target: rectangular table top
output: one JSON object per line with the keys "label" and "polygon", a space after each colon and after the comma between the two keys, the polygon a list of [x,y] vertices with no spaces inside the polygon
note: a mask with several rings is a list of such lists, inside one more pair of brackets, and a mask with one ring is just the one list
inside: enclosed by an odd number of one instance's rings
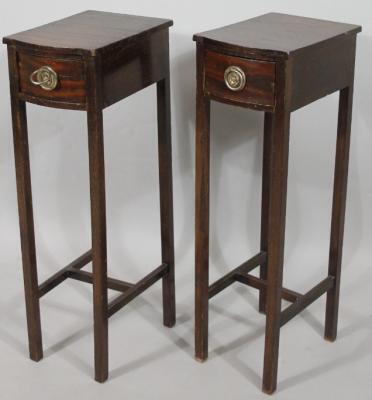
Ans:
{"label": "rectangular table top", "polygon": [[361,26],[323,20],[276,13],[270,13],[260,16],[227,26],[194,35],[194,41],[204,40],[228,44],[228,45],[277,53],[282,53],[289,55],[298,50],[341,35],[355,34],[361,31]]}
{"label": "rectangular table top", "polygon": [[88,10],[63,19],[3,38],[3,43],[10,44],[21,45],[36,48],[40,47],[51,49],[64,49],[78,53],[88,53],[94,56],[97,52],[109,50],[113,46],[124,44],[128,41],[134,40],[138,36],[171,26],[173,21],[165,19],[113,13]]}

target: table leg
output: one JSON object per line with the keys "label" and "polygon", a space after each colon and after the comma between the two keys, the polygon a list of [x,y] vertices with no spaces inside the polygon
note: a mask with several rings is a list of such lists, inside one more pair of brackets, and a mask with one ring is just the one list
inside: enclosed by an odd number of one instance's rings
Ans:
{"label": "table leg", "polygon": [[38,362],[43,356],[38,283],[35,242],[33,212],[30,168],[27,123],[26,104],[18,98],[18,81],[16,53],[12,47],[8,47],[11,93],[11,101],[14,145],[16,177],[20,231],[25,295],[30,358]]}
{"label": "table leg", "polygon": [[325,329],[325,337],[327,340],[334,341],[337,335],[337,329],[340,287],[340,282],[345,215],[347,187],[348,169],[350,141],[352,111],[353,91],[353,85],[340,91],[338,126],[336,151],[332,213],[329,262],[329,275],[334,276],[334,286],[327,294]]}
{"label": "table leg", "polygon": [[210,100],[203,95],[203,65],[202,56],[203,50],[198,45],[197,64],[197,75],[198,79],[197,84],[196,113],[196,153],[195,215],[195,356],[197,360],[204,361],[208,356],[208,306],[209,298],[208,294],[209,284],[209,196],[210,174]]}
{"label": "table leg", "polygon": [[[263,151],[262,174],[262,186],[261,209],[261,243],[260,245],[261,251],[267,252],[268,248],[268,217],[270,193],[270,145],[273,117],[273,113],[266,112],[264,119],[264,130]],[[266,288],[261,288],[259,295],[259,311],[262,313],[266,313]],[[267,281],[267,264],[266,262],[260,266],[260,278]]]}
{"label": "table leg", "polygon": [[87,103],[88,132],[89,157],[91,212],[92,246],[93,282],[94,328],[95,379],[99,382],[104,382],[108,376],[108,309],[107,286],[107,251],[106,228],[105,182],[104,151],[103,123],[102,102],[102,89],[100,79],[101,75],[100,70],[100,59],[97,57],[87,60],[88,89]]}
{"label": "table leg", "polygon": [[282,289],[285,228],[287,185],[288,163],[290,111],[280,102],[277,106],[273,119],[267,151],[269,155],[270,163],[268,175],[270,177],[269,188],[270,201],[268,202],[267,217],[267,280],[268,284],[266,298],[266,322],[265,345],[263,381],[263,391],[267,393],[272,393],[276,390],[278,365],[279,347],[281,303]]}
{"label": "table leg", "polygon": [[172,173],[172,154],[171,131],[170,81],[169,76],[157,83],[158,128],[158,146],[159,168],[160,200],[161,230],[162,263],[168,264],[168,272],[163,278],[163,321],[164,325],[170,327],[174,326],[176,317],[175,314],[175,278],[174,255],[174,239],[173,216],[173,196]]}

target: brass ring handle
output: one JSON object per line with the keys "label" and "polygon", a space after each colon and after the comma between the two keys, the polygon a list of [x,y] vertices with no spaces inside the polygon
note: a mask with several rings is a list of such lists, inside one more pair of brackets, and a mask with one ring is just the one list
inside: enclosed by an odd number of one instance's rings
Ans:
{"label": "brass ring handle", "polygon": [[33,85],[40,86],[42,89],[50,91],[55,89],[58,83],[58,76],[57,74],[51,67],[47,66],[42,66],[42,67],[33,72],[30,76],[30,81]]}
{"label": "brass ring handle", "polygon": [[246,76],[244,72],[240,67],[236,66],[230,66],[225,70],[224,77],[225,83],[228,88],[233,91],[239,91],[243,90],[246,84]]}

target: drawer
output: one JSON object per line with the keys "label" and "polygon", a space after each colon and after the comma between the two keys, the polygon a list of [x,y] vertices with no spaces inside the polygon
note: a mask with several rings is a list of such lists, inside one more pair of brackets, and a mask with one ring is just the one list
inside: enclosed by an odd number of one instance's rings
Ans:
{"label": "drawer", "polygon": [[[30,101],[34,98],[35,102],[46,100],[50,100],[60,103],[70,103],[85,104],[86,100],[86,86],[84,62],[80,59],[57,58],[40,55],[34,55],[23,53],[18,53],[19,85],[21,93],[31,97]],[[45,81],[44,85],[39,83]]]}
{"label": "drawer", "polygon": [[204,60],[205,70],[204,91],[206,95],[214,99],[254,107],[252,108],[273,109],[275,105],[275,62],[262,61],[231,56],[210,51],[206,51]]}

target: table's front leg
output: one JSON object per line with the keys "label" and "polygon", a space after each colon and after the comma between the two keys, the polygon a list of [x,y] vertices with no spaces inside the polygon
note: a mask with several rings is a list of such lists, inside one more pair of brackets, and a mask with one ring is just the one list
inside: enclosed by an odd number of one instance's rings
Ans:
{"label": "table's front leg", "polygon": [[281,308],[285,231],[287,187],[290,117],[289,98],[288,92],[290,74],[288,69],[290,65],[282,63],[278,66],[279,75],[277,79],[277,102],[275,111],[271,118],[269,137],[266,150],[269,158],[268,184],[269,190],[269,195],[267,213],[267,256],[266,267],[267,279],[266,302],[266,323],[263,380],[263,392],[272,393],[276,390],[278,365]]}
{"label": "table's front leg", "polygon": [[8,49],[12,115],[15,159],[18,204],[22,257],[27,320],[30,358],[35,361],[39,361],[43,356],[40,314],[39,296],[35,242],[33,212],[30,168],[28,138],[26,109],[26,105],[24,101],[19,100],[18,95],[19,90],[18,83],[17,60],[16,50],[11,45]]}
{"label": "table's front leg", "polygon": [[104,382],[108,376],[108,309],[107,286],[107,255],[106,222],[105,185],[104,147],[102,101],[102,92],[100,59],[97,57],[93,57],[87,60],[88,95],[87,100],[88,133],[91,209],[92,251],[93,273],[94,330],[95,377],[98,382]]}
{"label": "table's front leg", "polygon": [[202,49],[198,45],[197,56],[197,83],[196,106],[196,139],[195,204],[195,356],[197,360],[204,361],[208,356],[208,307],[209,297],[208,293],[209,283],[209,197],[210,175],[210,99],[204,96],[203,89],[203,79],[204,69],[202,53]]}

